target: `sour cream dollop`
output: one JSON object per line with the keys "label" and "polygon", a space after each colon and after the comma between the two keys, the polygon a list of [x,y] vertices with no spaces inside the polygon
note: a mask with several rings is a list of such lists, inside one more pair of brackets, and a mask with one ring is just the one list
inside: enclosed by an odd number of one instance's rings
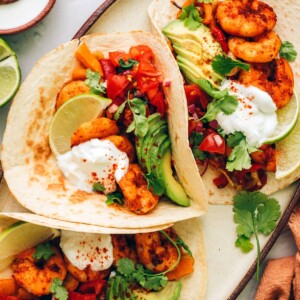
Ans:
{"label": "sour cream dollop", "polygon": [[110,234],[85,233],[81,232],[77,232],[62,230],[61,233],[60,246],[63,252],[72,265],[82,270],[89,266],[94,271],[100,271],[108,269],[112,265],[113,261],[113,247]]}
{"label": "sour cream dollop", "polygon": [[73,147],[71,150],[61,155],[57,155],[57,162],[60,169],[68,180],[79,189],[88,192],[93,192],[92,185],[98,182],[103,185],[105,189],[104,194],[113,193],[116,189],[116,181],[118,182],[126,173],[128,169],[129,161],[127,154],[117,149],[117,147],[111,142],[107,140],[92,139],[92,140],[83,143]]}
{"label": "sour cream dollop", "polygon": [[245,136],[249,145],[256,147],[261,146],[272,134],[274,132],[278,122],[276,112],[276,106],[269,94],[253,86],[245,86],[229,80],[225,80],[221,87],[222,90],[228,87],[229,91],[229,94],[237,96],[238,100],[238,106],[234,113],[226,116],[223,112],[219,112],[216,117],[217,122],[225,132],[227,134],[233,133],[238,131],[242,132]]}

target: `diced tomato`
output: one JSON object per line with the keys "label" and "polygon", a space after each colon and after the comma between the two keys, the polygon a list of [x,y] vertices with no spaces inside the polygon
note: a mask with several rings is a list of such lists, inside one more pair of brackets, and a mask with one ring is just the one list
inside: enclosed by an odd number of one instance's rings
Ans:
{"label": "diced tomato", "polygon": [[191,84],[189,85],[185,85],[184,87],[188,105],[194,104],[204,110],[206,110],[207,107],[209,102],[209,96],[202,90],[201,90],[199,86],[195,84]]}
{"label": "diced tomato", "polygon": [[206,136],[199,146],[199,149],[206,152],[213,153],[224,154],[225,152],[225,141],[223,137],[217,133],[210,133],[210,134]]}
{"label": "diced tomato", "polygon": [[140,75],[138,75],[137,78],[137,82],[138,88],[139,88],[141,92],[145,93],[149,91],[150,90],[158,90],[159,84],[158,78],[156,77],[152,77]]}
{"label": "diced tomato", "polygon": [[123,59],[124,61],[128,61],[129,58],[131,58],[129,54],[128,54],[123,51],[116,51],[112,52],[109,52],[109,59],[110,59],[114,66],[116,66],[116,67],[120,65],[119,63],[120,59]]}
{"label": "diced tomato", "polygon": [[154,57],[153,53],[151,49],[151,48],[146,45],[140,45],[136,46],[130,47],[129,54],[131,57],[132,58],[139,61],[146,61],[150,62],[153,61]]}
{"label": "diced tomato", "polygon": [[79,291],[83,293],[93,293],[97,295],[98,296],[101,292],[105,286],[106,282],[105,280],[101,280],[101,279],[99,280],[86,282],[81,284]]}
{"label": "diced tomato", "polygon": [[166,102],[164,98],[163,93],[161,91],[157,91],[159,92],[153,97],[150,99],[149,97],[149,102],[157,108],[157,112],[161,114],[162,118],[165,114],[166,110]]}
{"label": "diced tomato", "polygon": [[96,300],[96,294],[83,294],[76,292],[72,291],[68,291],[68,300]]}
{"label": "diced tomato", "polygon": [[107,82],[107,97],[113,100],[118,96],[121,95],[129,83],[125,76],[119,75],[112,75],[108,77]]}
{"label": "diced tomato", "polygon": [[154,65],[146,61],[140,61],[139,63],[138,70],[138,74],[142,74],[148,76],[154,76],[154,77],[162,75],[161,74],[161,72],[157,71]]}
{"label": "diced tomato", "polygon": [[228,181],[225,175],[223,174],[220,175],[220,176],[214,179],[213,178],[213,183],[216,185],[218,189],[224,188],[228,183]]}
{"label": "diced tomato", "polygon": [[262,167],[262,165],[260,164],[254,164],[248,169],[244,169],[240,171],[236,171],[236,173],[235,174],[239,181],[243,181],[246,174],[249,173],[257,171],[261,169]]}
{"label": "diced tomato", "polygon": [[100,62],[103,72],[105,80],[106,78],[107,80],[109,76],[117,74],[116,73],[116,69],[114,65],[113,64],[110,59],[101,59]]}

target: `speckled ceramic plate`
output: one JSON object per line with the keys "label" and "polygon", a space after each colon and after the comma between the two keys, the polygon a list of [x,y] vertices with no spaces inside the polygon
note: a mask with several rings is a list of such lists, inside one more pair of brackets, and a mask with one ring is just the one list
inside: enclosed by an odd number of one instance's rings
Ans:
{"label": "speckled ceramic plate", "polygon": [[0,4],[0,35],[4,35],[16,33],[27,29],[35,25],[47,15],[52,8],[56,0],[18,0],[8,4]]}

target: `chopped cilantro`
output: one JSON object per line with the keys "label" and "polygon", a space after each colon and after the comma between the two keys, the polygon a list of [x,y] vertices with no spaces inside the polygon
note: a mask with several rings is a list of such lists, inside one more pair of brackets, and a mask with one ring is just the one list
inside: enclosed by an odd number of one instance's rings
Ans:
{"label": "chopped cilantro", "polygon": [[90,87],[90,91],[91,93],[99,95],[100,94],[106,94],[106,88],[104,84],[105,83],[100,83],[101,76],[99,72],[95,72],[89,69],[87,69],[86,74],[87,80],[86,78],[85,83]]}
{"label": "chopped cilantro", "polygon": [[63,282],[62,280],[58,278],[54,278],[51,285],[50,290],[50,292],[54,294],[55,298],[55,299],[62,300],[67,300],[68,298],[68,292],[66,288],[62,286]]}
{"label": "chopped cilantro", "polygon": [[105,191],[105,187],[99,182],[95,182],[92,187],[93,191],[98,192],[103,192]]}
{"label": "chopped cilantro", "polygon": [[51,259],[50,258],[54,253],[54,252],[51,247],[50,243],[45,243],[47,244],[42,244],[37,246],[35,251],[33,255],[33,258],[37,260],[43,259],[47,261],[47,260]]}
{"label": "chopped cilantro", "polygon": [[233,59],[228,56],[222,55],[217,55],[212,62],[212,67],[216,73],[223,75],[226,75],[230,73],[233,68],[237,67],[247,71],[251,70],[250,69],[250,65],[237,60]]}
{"label": "chopped cilantro", "polygon": [[290,62],[294,62],[296,60],[297,54],[296,50],[295,49],[293,44],[287,41],[286,41],[281,44],[281,45],[279,53],[280,57],[284,58],[288,61]]}
{"label": "chopped cilantro", "polygon": [[122,193],[118,192],[114,192],[114,193],[107,194],[106,197],[107,195],[107,200],[105,202],[107,205],[111,205],[115,203],[120,204],[124,204],[123,197]]}
{"label": "chopped cilantro", "polygon": [[201,26],[202,22],[202,18],[200,16],[199,12],[195,6],[194,3],[194,1],[191,1],[193,2],[189,5],[182,8],[182,12],[180,16],[180,19],[185,22],[184,23],[185,27],[186,27],[192,31],[194,31]]}
{"label": "chopped cilantro", "polygon": [[177,245],[183,247],[187,253],[191,256],[192,256],[192,253],[190,249],[189,248],[182,239],[178,236],[176,241]]}
{"label": "chopped cilantro", "polygon": [[144,176],[147,181],[148,185],[148,189],[152,191],[154,195],[160,196],[164,194],[165,192],[165,187],[160,184],[155,176],[155,175],[150,172],[151,173],[145,174],[144,175]]}
{"label": "chopped cilantro", "polygon": [[257,259],[256,280],[258,281],[259,277],[260,259],[260,245],[258,235],[259,232],[267,236],[275,229],[276,223],[280,216],[280,206],[277,200],[257,191],[255,192],[250,192],[242,191],[233,198],[234,205],[233,209],[234,215],[234,220],[237,225],[236,231],[238,237],[235,243],[245,254],[252,250],[254,246],[250,240],[253,235],[255,236],[257,248]]}
{"label": "chopped cilantro", "polygon": [[189,140],[193,154],[195,159],[204,160],[207,158],[207,154],[203,151],[199,149],[199,145],[200,145],[204,138],[203,133],[197,132],[192,132],[191,136],[190,136]]}

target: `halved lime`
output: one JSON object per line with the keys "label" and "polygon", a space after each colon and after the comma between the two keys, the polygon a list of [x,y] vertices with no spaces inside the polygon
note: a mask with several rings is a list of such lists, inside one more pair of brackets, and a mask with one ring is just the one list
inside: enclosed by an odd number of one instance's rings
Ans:
{"label": "halved lime", "polygon": [[293,129],[289,135],[284,139],[276,143],[277,156],[276,157],[276,164],[277,166],[275,175],[276,179],[279,179],[287,176],[296,170],[300,165],[300,121],[298,121]]}
{"label": "halved lime", "polygon": [[71,138],[74,132],[82,123],[90,121],[98,117],[103,111],[107,107],[111,104],[112,100],[97,95],[91,94],[81,94],[70,99],[61,106],[55,114],[52,121],[50,128],[49,139],[50,145],[52,152],[56,155],[63,154],[71,149]]}
{"label": "halved lime", "polygon": [[0,235],[0,261],[4,261],[4,260],[21,252],[35,246],[40,243],[44,242],[57,236],[59,236],[59,230],[20,221],[5,229]]}
{"label": "halved lime", "polygon": [[14,52],[4,40],[0,38],[0,61],[1,61],[10,56],[15,54]]}
{"label": "halved lime", "polygon": [[298,120],[299,111],[300,107],[299,98],[298,96],[295,92],[288,104],[282,108],[278,110],[277,109],[277,114],[278,124],[272,136],[268,138],[265,142],[267,144],[271,144],[279,141],[287,137],[291,132],[295,126]]}
{"label": "halved lime", "polygon": [[20,85],[21,79],[21,74],[19,66],[18,61],[15,55],[13,55],[8,57],[0,62],[0,106],[2,106],[8,102],[10,100],[11,100],[17,91]]}

